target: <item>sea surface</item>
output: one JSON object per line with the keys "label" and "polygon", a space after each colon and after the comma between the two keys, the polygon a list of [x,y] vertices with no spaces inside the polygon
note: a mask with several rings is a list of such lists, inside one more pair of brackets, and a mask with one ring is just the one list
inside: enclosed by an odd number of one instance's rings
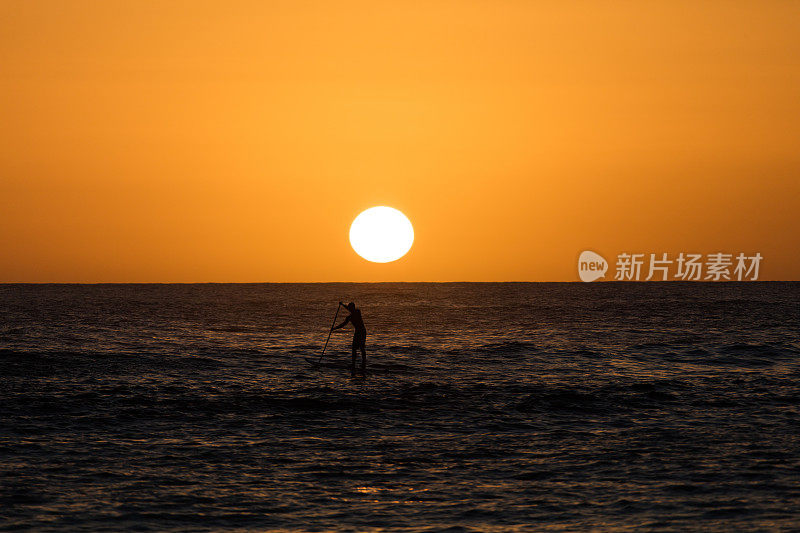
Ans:
{"label": "sea surface", "polygon": [[[800,531],[800,283],[612,283],[61,285],[0,285],[0,528],[51,531],[542,531]],[[345,368],[315,367],[304,359],[320,355],[340,300],[357,302],[367,326],[368,375],[354,380]],[[323,361],[348,362],[352,329],[334,332]]]}

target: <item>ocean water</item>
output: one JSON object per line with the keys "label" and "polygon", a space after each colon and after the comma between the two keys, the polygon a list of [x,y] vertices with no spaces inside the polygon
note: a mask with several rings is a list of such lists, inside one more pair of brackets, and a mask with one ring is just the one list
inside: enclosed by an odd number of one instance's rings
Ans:
{"label": "ocean water", "polygon": [[[0,528],[51,531],[209,531],[213,530],[368,531],[454,531],[623,530],[730,531],[800,530],[800,283],[749,283],[445,284],[0,285]],[[357,380],[340,368],[315,368],[304,360],[320,353],[339,300],[357,302],[368,329],[369,375]],[[325,358],[332,362],[349,360],[350,329],[334,333]]]}

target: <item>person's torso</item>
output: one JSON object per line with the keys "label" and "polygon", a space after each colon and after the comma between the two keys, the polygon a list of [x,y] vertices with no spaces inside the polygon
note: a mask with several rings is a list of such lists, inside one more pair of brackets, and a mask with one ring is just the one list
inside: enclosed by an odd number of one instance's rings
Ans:
{"label": "person's torso", "polygon": [[362,317],[360,310],[356,309],[350,316],[350,320],[354,327],[356,331],[361,332],[366,332],[366,330]]}

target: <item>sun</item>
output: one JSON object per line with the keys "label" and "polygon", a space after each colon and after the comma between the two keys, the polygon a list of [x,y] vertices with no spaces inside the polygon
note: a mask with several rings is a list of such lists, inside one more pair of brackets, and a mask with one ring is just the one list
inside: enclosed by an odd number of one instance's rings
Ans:
{"label": "sun", "polygon": [[356,217],[351,226],[349,236],[351,245],[355,252],[363,258],[371,262],[384,263],[394,261],[404,256],[411,248],[414,238],[414,232],[411,222],[401,211],[390,207],[382,206],[376,206],[363,211]]}

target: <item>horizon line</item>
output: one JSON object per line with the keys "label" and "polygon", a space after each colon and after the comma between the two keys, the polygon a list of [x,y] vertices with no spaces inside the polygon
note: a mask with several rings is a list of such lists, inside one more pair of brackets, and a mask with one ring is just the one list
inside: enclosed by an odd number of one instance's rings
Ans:
{"label": "horizon line", "polygon": [[705,280],[616,280],[584,282],[580,280],[557,281],[553,280],[545,281],[518,280],[494,281],[471,281],[467,280],[453,281],[257,281],[251,282],[229,281],[169,281],[165,282],[153,281],[132,281],[75,282],[63,281],[0,281],[0,285],[213,285],[224,285],[235,284],[242,285],[281,284],[285,285],[294,284],[409,284],[489,284],[558,283],[595,284],[650,284],[654,283],[723,284],[776,283],[785,283],[800,282],[798,279],[786,279],[782,280],[721,280],[717,281]]}

